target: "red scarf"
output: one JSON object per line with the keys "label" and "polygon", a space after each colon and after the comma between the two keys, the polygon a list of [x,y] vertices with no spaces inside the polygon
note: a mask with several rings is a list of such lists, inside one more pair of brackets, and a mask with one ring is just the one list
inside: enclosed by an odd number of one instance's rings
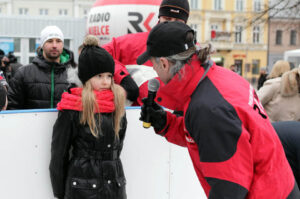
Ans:
{"label": "red scarf", "polygon": [[[62,98],[60,102],[57,105],[57,109],[61,111],[62,110],[69,110],[82,111],[82,88],[71,88],[70,91],[72,93],[65,92],[62,94]],[[94,92],[96,99],[96,103],[98,104],[99,110],[95,107],[95,113],[110,113],[114,111],[115,110],[114,99],[114,95],[112,91],[111,90],[107,90],[99,91],[94,90]]]}

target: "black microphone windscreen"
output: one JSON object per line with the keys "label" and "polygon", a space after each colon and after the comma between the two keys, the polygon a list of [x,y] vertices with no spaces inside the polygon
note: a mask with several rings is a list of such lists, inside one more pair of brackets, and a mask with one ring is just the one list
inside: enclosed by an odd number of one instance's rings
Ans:
{"label": "black microphone windscreen", "polygon": [[153,78],[154,79],[150,79],[148,82],[148,90],[152,92],[156,92],[158,89],[160,85],[159,81],[157,79]]}

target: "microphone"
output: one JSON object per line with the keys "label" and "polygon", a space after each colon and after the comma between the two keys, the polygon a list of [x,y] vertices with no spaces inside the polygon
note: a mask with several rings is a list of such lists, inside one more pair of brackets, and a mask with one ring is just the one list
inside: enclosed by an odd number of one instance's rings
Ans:
{"label": "microphone", "polygon": [[[146,107],[149,107],[153,106],[155,97],[156,97],[156,93],[160,85],[159,81],[157,79],[153,78],[148,81],[148,95],[147,99],[145,103]],[[146,112],[145,121],[143,121],[143,126],[144,128],[148,128],[151,127],[150,119],[150,115],[147,113]]]}

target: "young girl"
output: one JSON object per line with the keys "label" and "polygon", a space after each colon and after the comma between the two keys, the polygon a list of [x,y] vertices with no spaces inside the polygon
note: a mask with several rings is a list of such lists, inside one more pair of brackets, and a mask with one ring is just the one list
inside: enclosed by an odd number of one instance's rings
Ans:
{"label": "young girl", "polygon": [[78,73],[78,77],[84,86],[72,88],[67,92],[63,93],[61,102],[58,105],[59,114],[53,129],[51,152],[50,173],[54,196],[60,199],[126,199],[125,184],[125,178],[121,161],[119,157],[122,149],[127,124],[124,107],[125,99],[125,91],[119,86],[115,84],[113,79],[114,69],[114,62],[110,54],[98,45],[97,41],[92,36],[88,36],[85,40],[83,48],[79,58]]}

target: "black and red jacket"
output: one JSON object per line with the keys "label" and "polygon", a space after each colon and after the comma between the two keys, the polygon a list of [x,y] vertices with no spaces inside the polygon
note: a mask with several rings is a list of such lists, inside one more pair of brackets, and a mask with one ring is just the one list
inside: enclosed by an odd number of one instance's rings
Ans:
{"label": "black and red jacket", "polygon": [[167,114],[167,125],[159,134],[164,135],[168,141],[178,145],[187,147],[200,182],[208,198],[229,198],[268,199],[299,198],[300,194],[291,169],[285,156],[282,145],[260,103],[252,86],[244,79],[238,75],[224,68],[213,65],[201,83],[199,81],[204,72],[204,68],[200,66],[200,62],[193,56],[194,60],[180,71],[181,76],[177,75],[167,84],[160,88],[158,96],[161,105],[174,110],[184,110],[184,116],[179,117],[169,112]]}

